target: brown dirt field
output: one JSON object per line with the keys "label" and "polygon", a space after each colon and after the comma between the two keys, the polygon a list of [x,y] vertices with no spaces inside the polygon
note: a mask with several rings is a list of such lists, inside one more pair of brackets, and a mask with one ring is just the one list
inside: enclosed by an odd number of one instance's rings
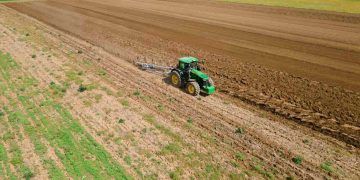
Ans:
{"label": "brown dirt field", "polygon": [[[57,30],[29,17],[1,5],[0,30],[0,50],[11,53],[22,66],[25,72],[29,73],[39,80],[39,87],[47,87],[51,81],[60,82],[68,81],[68,72],[83,72],[79,79],[73,80],[64,97],[58,99],[99,143],[123,166],[129,174],[137,178],[152,178],[169,179],[169,172],[177,172],[184,178],[217,178],[224,179],[230,177],[251,179],[295,177],[301,179],[335,178],[342,179],[356,179],[359,175],[359,150],[335,139],[268,113],[254,109],[239,101],[234,101],[232,95],[248,102],[257,102],[265,108],[274,107],[279,114],[291,112],[295,109],[284,110],[273,105],[281,101],[281,106],[285,109],[289,103],[284,102],[294,96],[288,94],[292,89],[285,91],[286,95],[270,92],[274,99],[269,99],[264,91],[259,97],[263,83],[276,83],[258,77],[277,78],[276,89],[282,91],[281,82],[292,86],[296,83],[312,84],[310,88],[314,86],[327,87],[324,91],[339,89],[295,76],[285,72],[277,71],[237,59],[227,54],[212,54],[208,52],[211,48],[204,45],[199,45],[202,49],[181,44],[172,38],[180,32],[165,31],[175,33],[166,37],[158,38],[158,27],[129,21],[118,17],[52,2],[34,2],[21,4],[6,4],[14,9],[34,17],[61,30]],[[216,78],[221,90],[232,96],[221,93],[208,97],[193,98],[163,82],[163,77],[140,71],[129,62],[137,59],[171,65],[180,54],[197,54],[207,59],[206,69]],[[347,124],[353,122],[357,128],[357,118],[340,125],[310,118],[311,112],[303,114],[304,110],[300,109],[299,115],[307,117],[309,126],[330,127],[329,131],[344,126],[342,131],[347,132],[358,133],[358,130],[350,131],[352,127]],[[96,89],[80,94],[77,92],[78,80],[86,84],[96,84]],[[319,166],[326,161],[332,162],[333,172],[326,172]],[[301,165],[295,165],[291,159],[299,154],[304,159]],[[182,149],[168,152],[163,149],[172,143]],[[242,73],[240,83],[227,73]],[[356,103],[352,98],[354,91],[345,91],[349,98],[349,104]],[[216,59],[237,62],[236,66],[222,63]],[[245,154],[245,160],[240,160],[235,157],[238,152]],[[234,133],[238,126],[246,130],[244,134]],[[29,55],[34,53],[38,55],[38,59],[30,59]],[[191,42],[185,38],[194,37],[184,33],[184,42]],[[227,68],[227,71],[216,74],[215,70]],[[63,170],[62,164],[56,160],[57,165]],[[55,153],[48,152],[56,161]],[[125,119],[125,123],[119,123],[119,118]],[[346,135],[339,139],[343,140],[350,137]],[[121,11],[125,14],[131,15],[129,11]],[[26,38],[24,33],[29,33],[30,37]],[[336,96],[340,90],[331,93]],[[75,35],[86,41],[70,36]],[[111,12],[111,8],[106,6],[107,11]],[[260,102],[261,98],[270,100]],[[308,102],[302,99],[298,103]],[[254,112],[243,108],[252,108]],[[142,32],[140,27],[146,27]],[[134,95],[138,91],[141,95]],[[173,19],[165,22],[171,23]]]}
{"label": "brown dirt field", "polygon": [[[71,33],[103,48],[107,51],[131,61],[140,59],[168,65],[176,63],[176,57],[183,55],[192,55],[206,59],[206,70],[213,76],[220,91],[280,115],[359,147],[360,94],[360,67],[359,63],[360,55],[360,33],[359,16],[337,13],[316,12],[311,11],[310,15],[302,11],[283,8],[278,9],[254,6],[232,6],[224,4],[197,1],[193,2],[143,1],[118,1],[107,0],[100,3],[89,1],[68,1],[58,2],[52,1],[15,4],[6,5],[67,32]],[[131,54],[120,51],[120,46],[135,52]]]}

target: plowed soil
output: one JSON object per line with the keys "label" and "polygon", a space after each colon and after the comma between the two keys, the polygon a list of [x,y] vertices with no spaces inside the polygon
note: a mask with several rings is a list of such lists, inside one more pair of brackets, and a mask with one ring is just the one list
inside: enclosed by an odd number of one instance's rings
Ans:
{"label": "plowed soil", "polygon": [[[360,16],[356,15],[305,10],[295,10],[283,8],[270,8],[258,6],[246,6],[198,1],[171,2],[167,1],[117,1],[107,0],[102,2],[92,1],[55,1],[35,2],[16,4],[7,4],[7,6],[34,17],[60,29],[78,36],[112,53],[131,61],[138,60],[149,61],[165,65],[172,65],[176,63],[176,57],[183,55],[192,55],[202,58],[207,61],[205,66],[208,73],[213,76],[220,91],[247,102],[251,103],[356,146],[359,146],[360,91]],[[132,54],[122,51],[123,47],[134,53]]]}
{"label": "plowed soil", "polygon": [[[275,9],[256,6],[229,6],[225,4],[199,1],[124,1],[106,0],[99,3],[92,1],[48,1],[7,4],[1,7],[1,51],[8,52],[22,65],[24,71],[38,79],[40,88],[45,87],[52,81],[62,83],[70,78],[72,84],[58,101],[65,106],[98,143],[102,145],[115,161],[119,162],[131,176],[146,178],[166,178],[178,176],[185,178],[277,178],[294,177],[307,179],[328,178],[344,178],[353,179],[359,177],[359,150],[340,141],[359,146],[359,88],[359,17],[355,15],[310,11],[295,11],[283,8]],[[128,62],[139,61],[152,62],[165,65],[176,64],[176,58],[183,55],[192,55],[205,59],[205,69],[215,80],[220,92],[214,96],[194,98],[165,83],[162,77],[141,71]],[[79,83],[96,84],[94,90],[79,94],[77,90]],[[73,177],[54,153],[49,154],[67,177]],[[253,104],[294,121],[290,121],[252,107],[247,104]],[[39,157],[34,156],[40,173],[48,166],[42,165]],[[299,155],[303,160],[301,164],[295,164],[293,159]],[[31,53],[37,53],[39,59],[28,60]],[[244,107],[251,108],[254,112],[247,111]],[[47,176],[46,171],[38,176]],[[325,136],[330,135],[341,141]]]}

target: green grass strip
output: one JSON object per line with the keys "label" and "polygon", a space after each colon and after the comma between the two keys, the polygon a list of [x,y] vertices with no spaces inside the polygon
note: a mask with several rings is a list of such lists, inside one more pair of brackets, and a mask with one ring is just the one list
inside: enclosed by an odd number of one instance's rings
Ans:
{"label": "green grass strip", "polygon": [[[8,161],[8,156],[6,150],[6,149],[3,144],[0,144],[0,162],[1,166],[0,167],[2,168],[0,176],[0,177],[4,177],[2,178],[5,179],[16,179],[15,175],[11,172],[10,167],[10,165]],[[3,179],[1,178],[0,179]]]}
{"label": "green grass strip", "polygon": [[239,3],[254,4],[284,7],[298,8],[305,9],[321,10],[332,11],[341,12],[352,13],[356,13],[356,14],[360,13],[360,1],[358,0],[219,0],[222,1]]}
{"label": "green grass strip", "polygon": [[5,178],[5,173],[3,169],[4,162],[8,161],[7,160],[7,156],[6,151],[3,145],[1,143],[0,145],[0,178]]}
{"label": "green grass strip", "polygon": [[[36,97],[38,91],[36,85],[37,81],[31,77],[21,76],[22,81],[11,78],[12,74],[20,74],[18,66],[10,56],[9,54],[4,54],[0,52],[1,61],[0,62],[0,67],[2,78],[6,79],[7,84],[10,90],[13,89],[17,96],[18,102],[11,100],[12,109],[18,109],[16,103],[20,102],[22,107],[26,110],[26,115],[19,111],[9,112],[9,121],[14,129],[19,129],[19,126],[23,126],[25,131],[30,138],[35,147],[35,151],[40,154],[46,151],[45,146],[38,140],[43,136],[55,150],[56,155],[59,157],[69,175],[76,178],[113,179],[131,179],[126,174],[122,167],[111,157],[109,153],[88,134],[83,128],[78,121],[74,119],[69,111],[60,104],[56,102],[52,99],[52,95],[50,89],[46,89],[41,93],[48,99],[40,104],[34,103],[33,97]],[[48,169],[50,176],[55,179],[63,179],[64,175],[55,165],[53,161],[44,159],[44,163]],[[12,162],[16,164],[21,162],[20,156],[22,151],[15,147],[14,155]],[[26,167],[22,167],[24,175],[29,172]],[[35,127],[30,123],[30,119],[35,125]]]}

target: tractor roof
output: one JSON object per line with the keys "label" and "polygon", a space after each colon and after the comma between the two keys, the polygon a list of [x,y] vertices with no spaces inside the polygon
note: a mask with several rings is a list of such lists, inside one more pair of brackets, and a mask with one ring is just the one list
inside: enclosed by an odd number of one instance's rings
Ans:
{"label": "tractor roof", "polygon": [[185,63],[189,63],[196,62],[200,61],[196,58],[194,57],[181,57],[183,58],[179,58],[179,61]]}

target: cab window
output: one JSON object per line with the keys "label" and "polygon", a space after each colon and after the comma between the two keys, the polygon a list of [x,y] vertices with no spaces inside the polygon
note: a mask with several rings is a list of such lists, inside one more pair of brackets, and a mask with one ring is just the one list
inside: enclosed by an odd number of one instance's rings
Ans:
{"label": "cab window", "polygon": [[197,66],[197,62],[193,62],[190,64],[191,68],[195,68],[196,70]]}
{"label": "cab window", "polygon": [[184,63],[179,63],[179,69],[184,69],[185,67],[184,68]]}

